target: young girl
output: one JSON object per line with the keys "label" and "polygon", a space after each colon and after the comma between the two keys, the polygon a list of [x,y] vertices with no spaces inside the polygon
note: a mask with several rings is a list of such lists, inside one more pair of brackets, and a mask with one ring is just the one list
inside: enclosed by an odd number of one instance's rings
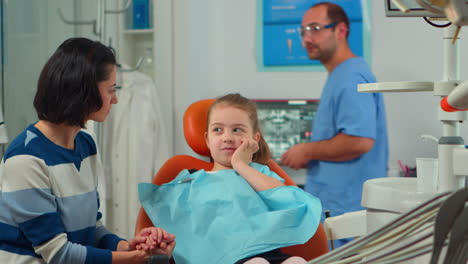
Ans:
{"label": "young girl", "polygon": [[176,263],[291,263],[306,263],[302,258],[290,256],[282,253],[279,248],[286,246],[305,243],[313,236],[319,223],[321,208],[319,200],[294,186],[284,186],[282,178],[270,170],[266,165],[270,159],[269,149],[260,131],[255,103],[237,94],[229,94],[216,100],[209,110],[207,130],[205,134],[206,143],[209,148],[214,165],[211,171],[202,170],[192,173],[186,170],[182,171],[173,182],[159,186],[151,184],[139,184],[140,199],[147,213],[153,222],[177,236],[178,240],[173,254]]}

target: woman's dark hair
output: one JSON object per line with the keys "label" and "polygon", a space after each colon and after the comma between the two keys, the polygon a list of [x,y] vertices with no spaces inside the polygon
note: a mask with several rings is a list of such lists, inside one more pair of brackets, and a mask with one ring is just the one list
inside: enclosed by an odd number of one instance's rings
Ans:
{"label": "woman's dark hair", "polygon": [[60,124],[64,123],[73,126],[79,126],[84,129],[87,118],[90,114],[99,110],[102,106],[102,101],[98,87],[98,83],[109,79],[112,70],[112,66],[116,65],[116,59],[112,50],[101,43],[84,38],[70,38],[62,43],[49,59],[41,71],[34,100],[34,105],[39,119],[48,121],[56,124]]}
{"label": "woman's dark hair", "polygon": [[260,139],[258,143],[259,149],[253,156],[251,161],[262,164],[267,165],[271,157],[271,153],[269,149],[268,145],[264,138],[260,129],[256,107],[256,103],[244,97],[238,93],[234,93],[225,95],[219,98],[210,106],[208,114],[208,120],[207,125],[209,124],[210,116],[213,109],[217,106],[221,105],[234,107],[244,111],[248,114],[250,120],[251,120],[254,133],[259,132],[260,134]]}
{"label": "woman's dark hair", "polygon": [[321,2],[312,6],[311,8],[319,6],[326,6],[327,8],[327,16],[332,23],[336,23],[338,24],[342,22],[347,26],[347,33],[346,37],[348,38],[348,37],[350,33],[350,24],[349,19],[346,13],[342,7],[334,3],[328,2]]}

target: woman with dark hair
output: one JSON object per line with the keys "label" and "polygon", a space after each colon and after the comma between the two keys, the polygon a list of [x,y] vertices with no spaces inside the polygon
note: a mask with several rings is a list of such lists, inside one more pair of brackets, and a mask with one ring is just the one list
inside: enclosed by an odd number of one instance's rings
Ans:
{"label": "woman with dark hair", "polygon": [[47,62],[40,75],[34,102],[39,121],[29,126],[10,143],[0,166],[0,263],[144,263],[154,254],[171,256],[175,244],[175,237],[160,228],[151,228],[143,230],[140,234],[128,242],[108,231],[102,224],[99,210],[98,178],[103,172],[95,141],[92,136],[83,130],[87,121],[103,122],[108,115],[112,105],[117,103],[116,90],[116,60],[112,50],[98,42],[83,38],[72,38],[63,42]]}

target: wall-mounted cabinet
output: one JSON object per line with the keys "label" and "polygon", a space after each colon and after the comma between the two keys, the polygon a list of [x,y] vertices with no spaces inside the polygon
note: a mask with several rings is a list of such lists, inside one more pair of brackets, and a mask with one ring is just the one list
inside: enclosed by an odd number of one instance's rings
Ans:
{"label": "wall-mounted cabinet", "polygon": [[154,63],[155,60],[154,55],[155,46],[153,18],[154,16],[153,0],[133,0],[129,8],[124,15],[120,16],[120,30],[118,32],[118,56],[119,62],[132,68],[138,65],[138,63],[143,57],[143,60],[139,71],[144,72],[154,79],[155,78]]}
{"label": "wall-mounted cabinet", "polygon": [[[115,24],[119,26],[116,32],[118,61],[133,68],[138,62],[140,58],[144,58],[143,68],[139,69],[153,78],[160,100],[156,103],[160,104],[162,114],[166,124],[166,128],[167,142],[170,142],[170,152],[173,153],[173,126],[174,118],[173,114],[174,110],[174,83],[173,76],[174,72],[173,35],[174,30],[173,7],[172,1],[165,1],[148,0],[149,6],[149,28],[136,28],[132,26],[133,20],[132,7],[123,14],[118,17],[119,21]],[[151,62],[153,67],[147,65]]]}

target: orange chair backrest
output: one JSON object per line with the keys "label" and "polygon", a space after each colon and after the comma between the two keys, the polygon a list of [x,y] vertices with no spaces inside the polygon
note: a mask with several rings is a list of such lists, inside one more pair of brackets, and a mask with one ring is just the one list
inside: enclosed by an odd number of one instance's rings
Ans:
{"label": "orange chair backrest", "polygon": [[[210,153],[205,141],[204,133],[207,127],[207,117],[210,106],[214,103],[215,99],[204,99],[196,102],[190,105],[185,112],[183,120],[184,130],[184,137],[191,148],[198,154],[203,156],[210,157]],[[153,183],[159,185],[170,182],[184,169],[211,170],[213,166],[212,162],[205,161],[188,155],[178,155],[169,159],[159,170],[153,179]],[[309,241],[302,245],[298,245],[282,248],[282,251],[291,255],[300,256],[307,260],[311,259],[328,252],[328,243],[323,226],[320,224],[315,235]],[[135,233],[136,234],[142,229],[153,225],[143,208],[141,208],[137,218]],[[268,164],[269,168],[285,180],[286,185],[296,185],[293,181],[276,162],[270,160]]]}
{"label": "orange chair backrest", "polygon": [[210,107],[215,101],[215,99],[204,99],[196,102],[190,105],[187,109],[184,114],[183,120],[184,136],[189,146],[198,154],[203,156],[210,157],[210,152],[206,144],[204,135],[206,131],[207,127],[207,120],[208,112]]}

